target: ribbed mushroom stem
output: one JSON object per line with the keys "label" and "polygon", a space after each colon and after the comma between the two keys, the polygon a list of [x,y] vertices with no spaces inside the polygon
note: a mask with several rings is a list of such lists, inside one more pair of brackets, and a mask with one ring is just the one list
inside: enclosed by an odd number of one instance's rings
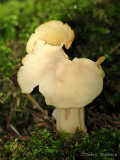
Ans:
{"label": "ribbed mushroom stem", "polygon": [[87,131],[85,125],[84,111],[84,107],[80,108],[76,108],[62,109],[55,109],[53,113],[53,116],[56,120],[56,126],[57,130],[61,132],[62,130],[67,132],[70,133],[74,133],[77,128],[81,131],[85,132]]}

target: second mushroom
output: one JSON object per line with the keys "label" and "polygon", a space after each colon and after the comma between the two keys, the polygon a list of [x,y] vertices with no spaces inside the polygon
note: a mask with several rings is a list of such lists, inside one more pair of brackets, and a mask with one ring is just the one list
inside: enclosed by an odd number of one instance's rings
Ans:
{"label": "second mushroom", "polygon": [[22,92],[27,94],[33,91],[34,87],[39,86],[39,91],[43,94],[45,98],[46,104],[56,107],[53,113],[53,116],[56,120],[56,125],[58,132],[63,130],[69,133],[74,133],[77,128],[81,131],[86,132],[85,122],[84,115],[84,107],[88,104],[92,102],[101,92],[103,88],[103,84],[104,72],[101,67],[101,63],[103,62],[105,58],[101,57],[95,62],[89,59],[85,58],[75,58],[71,61],[67,55],[62,48],[64,44],[68,50],[75,36],[74,32],[68,24],[64,24],[60,21],[53,20],[40,25],[30,37],[27,43],[26,50],[28,54],[22,59],[23,66],[19,68],[18,75],[18,82],[21,88]]}

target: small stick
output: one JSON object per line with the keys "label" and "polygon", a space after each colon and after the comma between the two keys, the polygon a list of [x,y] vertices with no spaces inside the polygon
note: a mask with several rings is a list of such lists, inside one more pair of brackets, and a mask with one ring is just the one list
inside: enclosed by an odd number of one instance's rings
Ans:
{"label": "small stick", "polygon": [[120,43],[114,47],[110,50],[110,53],[112,53],[120,47]]}
{"label": "small stick", "polygon": [[34,98],[29,94],[26,94],[28,98],[33,104],[34,105],[45,115],[46,115],[44,110],[42,108],[35,100],[36,99],[32,99]]}

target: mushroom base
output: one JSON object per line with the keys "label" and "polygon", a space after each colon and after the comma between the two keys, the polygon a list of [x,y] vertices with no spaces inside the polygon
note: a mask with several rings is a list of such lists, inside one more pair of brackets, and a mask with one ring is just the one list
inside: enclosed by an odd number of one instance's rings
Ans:
{"label": "mushroom base", "polygon": [[68,133],[75,133],[76,129],[78,128],[80,131],[87,132],[87,130],[85,124],[84,111],[84,107],[80,107],[82,108],[78,108],[62,109],[55,109],[52,115],[53,115],[53,116],[56,120],[56,126],[57,130],[61,132],[62,130],[67,132]]}

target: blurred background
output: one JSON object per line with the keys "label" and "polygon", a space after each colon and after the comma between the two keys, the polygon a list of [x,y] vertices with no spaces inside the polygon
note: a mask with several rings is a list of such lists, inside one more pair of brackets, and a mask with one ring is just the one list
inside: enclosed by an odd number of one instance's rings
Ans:
{"label": "blurred background", "polygon": [[[52,20],[60,20],[64,22],[64,23],[68,23],[75,32],[75,39],[70,49],[66,51],[71,60],[75,57],[82,58],[80,57],[85,57],[95,61],[101,56],[107,57],[102,66],[105,72],[104,87],[103,91],[100,96],[95,99],[94,102],[86,106],[86,122],[88,131],[95,131],[101,129],[102,127],[106,128],[112,127],[119,130],[120,125],[109,123],[105,119],[107,126],[102,126],[100,121],[97,124],[98,117],[106,118],[105,116],[115,121],[120,121],[120,1],[118,0],[57,0],[10,0],[0,0],[0,135],[4,133],[14,136],[14,135],[10,130],[10,125],[17,129],[18,132],[22,135],[26,129],[31,125],[34,125],[39,122],[39,119],[36,119],[30,111],[24,109],[23,107],[29,108],[32,110],[38,111],[25,94],[22,94],[20,88],[17,83],[17,73],[19,68],[22,64],[22,59],[26,54],[26,42],[28,41],[29,37],[39,25],[47,21]],[[37,101],[40,106],[48,111],[48,115],[50,116],[55,107],[46,106],[44,98],[38,91],[38,87],[36,87],[32,93],[32,97]],[[96,124],[91,122],[90,119],[96,119]]]}

